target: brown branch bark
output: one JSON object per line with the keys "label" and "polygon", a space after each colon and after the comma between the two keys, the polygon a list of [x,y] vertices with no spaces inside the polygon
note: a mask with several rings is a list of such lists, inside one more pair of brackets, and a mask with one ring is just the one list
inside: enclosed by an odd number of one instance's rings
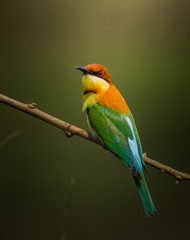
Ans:
{"label": "brown branch bark", "polygon": [[[26,113],[43,121],[48,123],[53,126],[57,127],[64,131],[67,137],[71,137],[74,135],[76,135],[90,141],[102,146],[106,149],[98,139],[93,138],[91,134],[88,132],[82,129],[63,121],[44,112],[38,109],[37,108],[37,104],[33,103],[29,104],[25,104],[23,103],[8,97],[2,94],[0,94],[0,102],[14,108]],[[190,181],[190,174],[184,173],[174,169],[169,166],[165,165],[154,160],[146,156],[146,152],[144,155],[144,159],[147,164],[161,171],[161,172],[169,174],[175,177],[177,186],[179,183],[179,181],[185,180]]]}

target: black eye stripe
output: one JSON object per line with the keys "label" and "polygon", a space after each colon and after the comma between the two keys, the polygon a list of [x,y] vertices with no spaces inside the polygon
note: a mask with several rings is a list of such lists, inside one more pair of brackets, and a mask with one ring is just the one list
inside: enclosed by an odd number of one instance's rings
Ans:
{"label": "black eye stripe", "polygon": [[98,75],[99,72],[100,72],[102,71],[95,72],[90,71],[90,73],[88,74],[92,75],[97,76],[95,77],[101,78],[107,82],[109,83],[110,82],[106,80],[103,76],[103,72],[102,72],[102,76]]}
{"label": "black eye stripe", "polygon": [[103,73],[102,76],[98,75],[99,72],[97,72],[93,74],[99,78],[101,78],[107,82],[109,82],[103,77]]}
{"label": "black eye stripe", "polygon": [[99,72],[94,73],[99,77],[102,77],[102,74],[99,75]]}

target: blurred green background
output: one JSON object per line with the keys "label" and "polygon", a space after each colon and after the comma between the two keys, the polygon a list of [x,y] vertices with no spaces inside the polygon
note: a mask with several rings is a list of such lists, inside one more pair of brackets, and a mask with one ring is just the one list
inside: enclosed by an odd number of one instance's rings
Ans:
{"label": "blurred green background", "polygon": [[[188,1],[160,0],[125,0],[101,0],[93,1],[51,0],[43,1],[31,0],[19,1],[3,1],[1,9],[1,65],[0,92],[6,95],[26,103],[36,102],[39,109],[80,127],[88,129],[82,109],[82,93],[81,74],[73,67],[93,63],[100,63],[107,67],[116,85],[127,101],[134,115],[144,149],[151,158],[190,174],[189,143],[189,90],[190,42],[189,29],[190,11]],[[113,155],[96,145],[77,137],[69,139],[58,129],[0,103],[0,140],[19,128],[23,129],[21,134],[0,148],[0,238],[4,240],[61,239],[61,231],[63,224],[64,209],[68,196],[70,178],[74,177],[76,181],[68,217],[65,226],[66,238],[70,240],[75,239],[153,239],[169,238],[175,240],[189,237],[190,183],[182,182],[179,187],[175,186],[173,178],[147,166],[151,179],[148,183],[151,194],[159,213],[159,218],[146,218],[138,193],[132,178],[127,170]]]}

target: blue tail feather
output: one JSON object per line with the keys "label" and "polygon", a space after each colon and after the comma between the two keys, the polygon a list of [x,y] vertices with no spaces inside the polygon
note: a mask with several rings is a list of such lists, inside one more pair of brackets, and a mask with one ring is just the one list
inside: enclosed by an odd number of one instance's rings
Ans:
{"label": "blue tail feather", "polygon": [[133,175],[134,179],[138,189],[138,191],[140,195],[141,199],[142,200],[146,215],[149,216],[158,216],[158,213],[155,207],[153,202],[149,191],[147,186],[145,178],[143,173],[141,173],[141,179],[138,178]]}

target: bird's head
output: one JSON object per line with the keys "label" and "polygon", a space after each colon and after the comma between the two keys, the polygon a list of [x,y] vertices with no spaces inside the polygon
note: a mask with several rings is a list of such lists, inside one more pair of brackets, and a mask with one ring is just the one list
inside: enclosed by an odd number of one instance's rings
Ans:
{"label": "bird's head", "polygon": [[74,68],[77,69],[83,72],[82,82],[83,84],[84,90],[84,94],[91,92],[96,94],[103,93],[113,84],[112,81],[112,80],[107,70],[103,65],[97,64],[90,64],[83,67],[84,66],[78,66]]}

